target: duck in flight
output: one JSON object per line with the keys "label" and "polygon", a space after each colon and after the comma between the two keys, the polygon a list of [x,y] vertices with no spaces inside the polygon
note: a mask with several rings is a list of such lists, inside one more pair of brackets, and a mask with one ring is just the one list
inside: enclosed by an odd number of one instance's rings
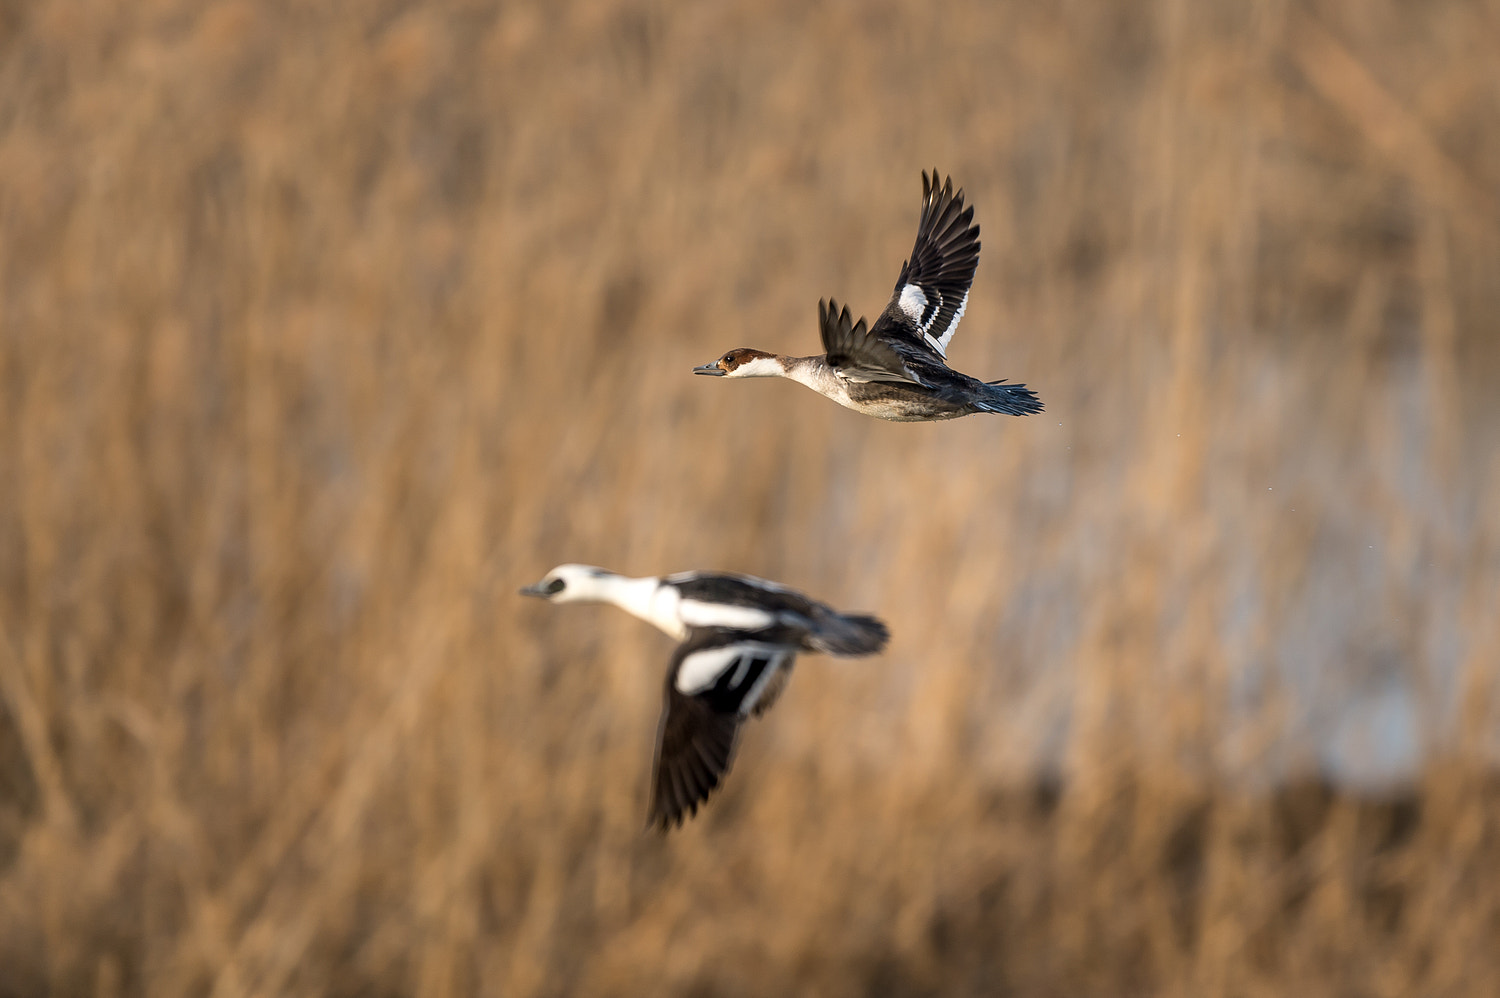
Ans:
{"label": "duck in flight", "polygon": [[881,651],[889,638],[885,624],[873,616],[841,613],[792,589],[751,576],[690,571],[665,577],[628,578],[599,568],[570,564],[559,566],[521,593],[555,602],[604,602],[613,604],[650,623],[680,642],[670,661],[656,747],[648,825],[666,832],[694,814],[728,774],[741,722],[768,709],[782,692],[798,652],[819,652],[839,656],[867,656]]}
{"label": "duck in flight", "polygon": [[853,410],[892,421],[927,421],[949,419],[980,412],[1026,415],[1042,411],[1042,402],[1023,385],[981,381],[947,367],[946,350],[963,315],[979,255],[979,226],[973,223],[973,207],[964,208],[964,191],[953,192],[951,177],[939,189],[936,169],[930,178],[923,172],[923,201],[914,251],[903,265],[891,300],[871,328],[862,316],[857,322],[833,300],[818,302],[824,356],[789,357],[746,348],[733,349],[716,361],[693,369],[695,374],[730,378],[779,377],[795,380]]}

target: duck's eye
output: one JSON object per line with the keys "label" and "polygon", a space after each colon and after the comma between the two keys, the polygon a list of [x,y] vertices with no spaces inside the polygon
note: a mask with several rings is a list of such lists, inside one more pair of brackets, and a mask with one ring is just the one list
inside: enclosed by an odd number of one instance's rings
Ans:
{"label": "duck's eye", "polygon": [[566,585],[565,580],[558,578],[549,583],[546,589],[547,595],[553,595],[562,591]]}

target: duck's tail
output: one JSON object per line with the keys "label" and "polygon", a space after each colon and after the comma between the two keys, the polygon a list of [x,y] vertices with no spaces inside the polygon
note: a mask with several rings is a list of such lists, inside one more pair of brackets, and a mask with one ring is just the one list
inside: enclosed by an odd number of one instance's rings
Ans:
{"label": "duck's tail", "polygon": [[813,650],[837,656],[863,656],[875,654],[884,648],[889,638],[889,631],[885,624],[875,616],[860,614],[844,614],[830,612],[817,621],[817,628],[808,635],[808,642]]}
{"label": "duck's tail", "polygon": [[1022,416],[1041,412],[1044,407],[1037,395],[1023,384],[1007,384],[1002,381],[983,383],[983,393],[980,399],[970,402],[975,409],[981,411]]}

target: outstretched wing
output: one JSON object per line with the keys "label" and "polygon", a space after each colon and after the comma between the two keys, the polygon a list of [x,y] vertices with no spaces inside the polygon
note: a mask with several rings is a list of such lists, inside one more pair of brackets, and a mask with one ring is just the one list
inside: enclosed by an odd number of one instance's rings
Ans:
{"label": "outstretched wing", "polygon": [[777,695],[796,654],[794,648],[749,637],[743,632],[705,629],[678,648],[666,681],[665,700],[657,741],[648,824],[665,832],[694,814],[720,784],[730,768],[740,723],[770,704],[765,694]]}
{"label": "outstretched wing", "polygon": [[876,337],[906,337],[929,346],[943,359],[964,311],[980,253],[979,226],[973,223],[973,207],[965,208],[962,188],[955,194],[950,176],[939,189],[936,169],[930,178],[923,172],[923,202],[915,245],[909,260],[903,264],[891,301],[876,322],[871,334]]}
{"label": "outstretched wing", "polygon": [[740,722],[738,714],[718,714],[701,700],[681,694],[669,684],[658,735],[648,825],[666,832],[694,813],[718,786],[730,768]]}
{"label": "outstretched wing", "polygon": [[907,366],[897,349],[889,342],[873,334],[862,317],[854,324],[847,305],[840,310],[836,302],[830,299],[827,303],[820,299],[819,304],[820,331],[825,348],[827,362],[841,378],[855,382],[893,382],[920,383]]}

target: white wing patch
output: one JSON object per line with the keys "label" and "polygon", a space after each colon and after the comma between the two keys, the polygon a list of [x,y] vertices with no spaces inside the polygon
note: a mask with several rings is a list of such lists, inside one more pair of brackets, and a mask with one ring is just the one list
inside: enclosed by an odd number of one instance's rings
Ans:
{"label": "white wing patch", "polygon": [[681,693],[691,695],[712,686],[723,672],[738,658],[745,655],[749,649],[743,645],[732,645],[724,647],[706,649],[687,655],[683,660],[676,677],[675,686]]}
{"label": "white wing patch", "polygon": [[769,612],[751,607],[736,606],[688,599],[682,599],[676,608],[679,619],[688,627],[719,627],[738,630],[758,630],[772,625],[776,618]]}
{"label": "white wing patch", "polygon": [[916,284],[909,283],[904,285],[898,299],[898,305],[904,314],[915,324],[920,325],[928,304],[928,300],[922,289]]}
{"label": "white wing patch", "polygon": [[[933,326],[941,313],[944,302],[942,294],[935,293],[935,302],[916,284],[908,283],[903,286],[897,302],[901,311],[922,335],[925,341],[941,356],[946,356],[946,348],[953,336],[966,307],[968,295],[966,290],[951,321],[944,330],[934,330]],[[924,315],[928,316],[924,323]]]}
{"label": "white wing patch", "polygon": [[780,646],[751,642],[745,642],[722,647],[705,649],[685,656],[678,670],[674,684],[680,693],[691,696],[713,687],[732,666],[735,670],[728,680],[728,688],[737,690],[747,678],[756,658],[768,659],[765,667],[740,700],[739,713],[746,716],[753,710],[770,681],[786,664],[790,657],[788,650]]}

